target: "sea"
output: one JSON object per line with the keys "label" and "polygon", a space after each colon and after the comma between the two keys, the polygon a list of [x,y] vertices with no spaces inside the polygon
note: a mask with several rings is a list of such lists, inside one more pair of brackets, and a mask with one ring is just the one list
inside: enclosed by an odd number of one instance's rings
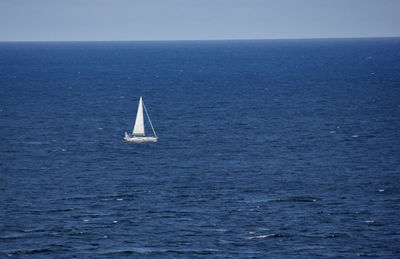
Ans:
{"label": "sea", "polygon": [[[400,258],[400,38],[348,39],[118,42],[0,42],[0,258],[323,258]],[[158,137],[158,142],[138,144],[124,141],[124,132],[132,132],[141,95]],[[146,119],[146,133],[151,136],[152,131]]]}

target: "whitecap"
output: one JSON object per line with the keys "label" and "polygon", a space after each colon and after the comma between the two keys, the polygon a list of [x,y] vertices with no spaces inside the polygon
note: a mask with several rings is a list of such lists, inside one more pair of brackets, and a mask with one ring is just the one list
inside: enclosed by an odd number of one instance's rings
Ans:
{"label": "whitecap", "polygon": [[268,234],[266,235],[260,235],[247,237],[247,239],[261,239],[265,238],[274,237],[278,235],[276,234]]}

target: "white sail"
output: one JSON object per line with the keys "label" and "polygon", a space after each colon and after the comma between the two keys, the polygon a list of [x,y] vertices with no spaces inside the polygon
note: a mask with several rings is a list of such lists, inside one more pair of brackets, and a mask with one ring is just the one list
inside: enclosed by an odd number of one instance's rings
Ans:
{"label": "white sail", "polygon": [[140,99],[137,114],[135,123],[133,131],[133,135],[140,135],[144,136],[145,134],[144,123],[143,112],[143,108],[142,97],[140,97]]}

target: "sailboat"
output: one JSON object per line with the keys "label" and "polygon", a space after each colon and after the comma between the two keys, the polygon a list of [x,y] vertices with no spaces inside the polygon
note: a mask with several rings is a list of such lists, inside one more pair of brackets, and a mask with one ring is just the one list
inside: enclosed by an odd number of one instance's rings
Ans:
{"label": "sailboat", "polygon": [[[142,100],[142,97],[140,97],[134,128],[132,134],[132,136],[125,132],[125,136],[124,138],[126,141],[133,142],[141,143],[146,142],[157,142],[158,137],[157,137],[156,133],[152,124],[146,108]],[[145,134],[144,120],[143,113],[143,107],[144,109],[146,114],[153,132],[154,136],[146,137]]]}

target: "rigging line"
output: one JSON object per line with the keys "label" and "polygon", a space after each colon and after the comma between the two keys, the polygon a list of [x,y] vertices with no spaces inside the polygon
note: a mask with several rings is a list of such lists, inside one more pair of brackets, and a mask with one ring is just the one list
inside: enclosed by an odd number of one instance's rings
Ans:
{"label": "rigging line", "polygon": [[149,116],[146,108],[143,101],[142,100],[142,104],[146,113],[147,117],[149,121],[154,134],[157,139],[157,136],[153,126],[151,120]]}

